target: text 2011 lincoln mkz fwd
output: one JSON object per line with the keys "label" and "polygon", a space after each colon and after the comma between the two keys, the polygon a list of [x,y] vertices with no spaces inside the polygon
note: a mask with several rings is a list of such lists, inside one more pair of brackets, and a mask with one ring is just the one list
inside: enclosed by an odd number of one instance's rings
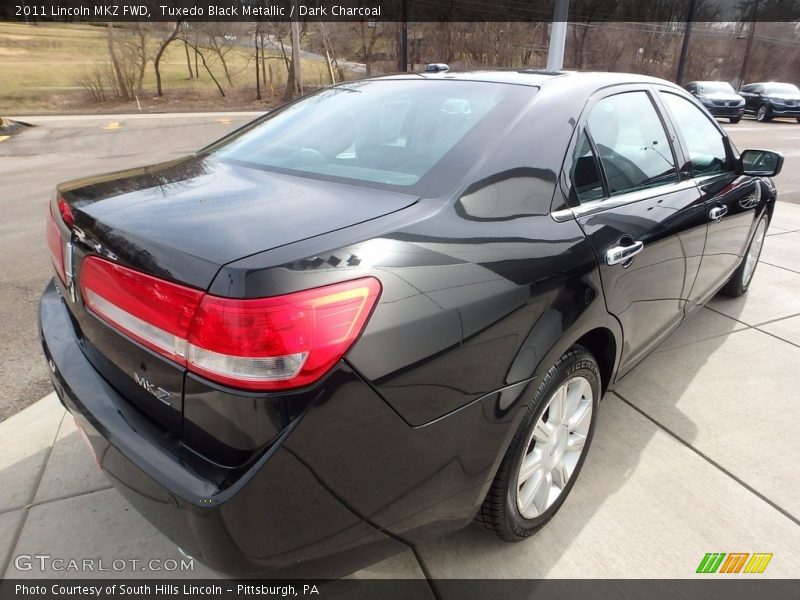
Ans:
{"label": "text 2011 lincoln mkz fwd", "polygon": [[102,469],[131,503],[187,553],[225,574],[340,575],[475,521],[507,541],[523,540],[548,521],[565,501],[587,456],[602,394],[720,288],[733,296],[747,292],[777,197],[771,179],[783,165],[779,153],[738,149],[692,96],[668,82],[632,75],[519,72],[401,75],[336,85],[287,105],[186,158],[60,185],[50,207],[46,233],[57,273],[41,299],[41,335],[56,391],[89,438]]}

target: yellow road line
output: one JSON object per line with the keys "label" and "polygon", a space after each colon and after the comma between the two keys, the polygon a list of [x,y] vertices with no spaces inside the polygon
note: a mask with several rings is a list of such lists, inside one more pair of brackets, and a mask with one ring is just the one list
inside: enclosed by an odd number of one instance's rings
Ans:
{"label": "yellow road line", "polygon": [[106,126],[102,127],[103,129],[110,130],[117,129],[121,127],[121,123],[111,121],[113,122],[109,122]]}
{"label": "yellow road line", "polygon": [[11,136],[5,135],[1,136],[0,137],[0,142],[7,140]]}

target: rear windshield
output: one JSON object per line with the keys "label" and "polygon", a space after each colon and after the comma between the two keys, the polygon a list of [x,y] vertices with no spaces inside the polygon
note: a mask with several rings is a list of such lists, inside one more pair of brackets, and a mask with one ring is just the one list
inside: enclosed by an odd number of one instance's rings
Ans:
{"label": "rear windshield", "polygon": [[[476,157],[497,134],[499,125],[507,124],[524,99],[532,97],[536,89],[528,87],[469,81],[444,80],[440,81],[403,79],[353,82],[329,88],[272,113],[254,126],[224,140],[208,149],[216,156],[252,166],[297,174],[405,188],[415,185],[454,155],[461,154],[460,167],[462,176]],[[451,178],[459,173],[437,171],[437,175]]]}
{"label": "rear windshield", "polygon": [[789,95],[800,96],[800,89],[796,86],[792,84],[778,83],[769,83],[765,85],[765,89],[766,93],[773,94],[785,94]]}
{"label": "rear windshield", "polygon": [[727,93],[734,94],[735,92],[732,86],[725,82],[702,82],[698,84],[698,91],[708,93]]}

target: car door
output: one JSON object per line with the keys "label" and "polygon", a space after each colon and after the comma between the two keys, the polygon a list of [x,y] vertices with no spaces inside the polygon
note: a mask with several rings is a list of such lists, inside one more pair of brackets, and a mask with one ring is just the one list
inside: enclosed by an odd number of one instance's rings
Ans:
{"label": "car door", "polygon": [[759,92],[759,85],[755,84],[750,84],[742,87],[740,94],[745,100],[745,111],[749,114],[755,114],[760,103],[761,95]]}
{"label": "car door", "polygon": [[681,321],[684,304],[700,264],[705,238],[706,223],[703,203],[693,182],[679,177],[675,149],[656,104],[651,87],[621,86],[595,95],[585,110],[573,141],[569,163],[569,206],[596,253],[608,310],[620,320],[624,335],[620,373],[628,371]]}
{"label": "car door", "polygon": [[691,99],[671,89],[660,88],[659,96],[677,133],[686,161],[681,168],[682,173],[692,178],[702,195],[709,225],[703,257],[696,281],[690,293],[689,302],[693,304],[704,301],[725,283],[738,265],[747,247],[756,218],[756,210],[761,204],[761,188],[756,178],[736,174],[733,148],[724,132],[713,119],[709,118]]}

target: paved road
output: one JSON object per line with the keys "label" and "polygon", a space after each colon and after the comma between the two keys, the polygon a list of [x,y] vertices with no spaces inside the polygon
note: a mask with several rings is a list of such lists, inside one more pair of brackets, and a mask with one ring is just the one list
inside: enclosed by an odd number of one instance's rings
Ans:
{"label": "paved road", "polygon": [[4,357],[0,365],[0,421],[51,391],[49,381],[37,338],[36,323],[38,298],[52,271],[44,236],[45,210],[58,182],[83,176],[175,158],[205,145],[254,117],[258,113],[237,113],[203,114],[186,115],[116,115],[108,117],[35,117],[27,120],[37,126],[0,143],[0,320],[0,349]]}
{"label": "paved road", "polygon": [[[0,366],[0,421],[49,392],[48,379],[37,341],[36,318],[38,297],[52,271],[44,239],[44,214],[56,183],[68,179],[170,159],[199,148],[253,118],[259,113],[193,113],[181,114],[90,116],[45,116],[27,119],[37,126],[0,144],[0,215],[0,323],[0,346],[3,356]],[[791,122],[762,124],[748,120],[727,127],[739,148],[758,147],[777,149],[785,153],[787,162],[783,174],[777,179],[782,199],[800,202],[800,170],[793,167],[800,158],[800,125]]]}

